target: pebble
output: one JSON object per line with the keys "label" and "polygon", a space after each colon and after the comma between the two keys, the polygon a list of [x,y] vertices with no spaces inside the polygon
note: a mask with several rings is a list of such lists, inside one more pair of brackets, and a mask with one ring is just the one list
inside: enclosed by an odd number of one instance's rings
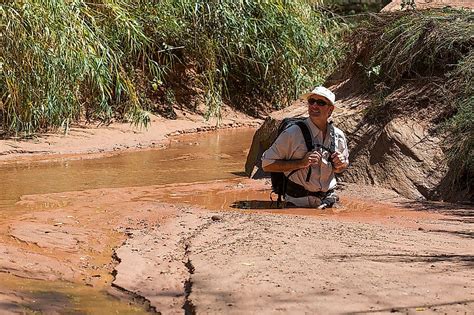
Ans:
{"label": "pebble", "polygon": [[218,215],[214,215],[211,217],[212,221],[221,221],[222,219],[222,217]]}

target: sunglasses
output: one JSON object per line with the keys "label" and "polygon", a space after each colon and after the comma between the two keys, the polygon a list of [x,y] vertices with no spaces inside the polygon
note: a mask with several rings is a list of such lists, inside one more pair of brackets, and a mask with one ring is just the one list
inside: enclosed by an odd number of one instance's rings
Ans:
{"label": "sunglasses", "polygon": [[309,105],[312,105],[325,106],[329,104],[323,100],[319,99],[311,98],[310,97],[307,101]]}

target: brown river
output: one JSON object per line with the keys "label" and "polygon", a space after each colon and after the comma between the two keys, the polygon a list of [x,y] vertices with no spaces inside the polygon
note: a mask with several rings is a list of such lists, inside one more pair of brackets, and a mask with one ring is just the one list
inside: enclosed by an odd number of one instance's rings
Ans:
{"label": "brown river", "polygon": [[40,194],[91,189],[117,187],[130,187],[195,182],[242,177],[246,157],[255,129],[240,129],[181,136],[170,141],[166,149],[147,150],[122,154],[106,158],[78,160],[58,162],[37,162],[33,164],[3,166],[0,170],[2,180],[0,198],[0,217],[8,216],[10,211],[15,211],[13,206],[22,195]]}
{"label": "brown river", "polygon": [[[0,206],[0,240],[11,241],[8,235],[8,223],[29,212],[40,209],[43,205],[25,207],[19,200],[28,195],[81,191],[102,188],[137,187],[156,185],[199,182],[237,178],[241,177],[247,153],[255,130],[251,129],[241,129],[182,136],[169,141],[166,149],[153,149],[135,152],[124,153],[110,157],[96,159],[72,160],[57,162],[38,162],[29,164],[9,165],[0,168],[1,177]],[[96,286],[86,285],[75,282],[50,281],[20,278],[8,273],[0,273],[0,302],[3,289],[9,292],[21,292],[31,297],[30,301],[22,304],[26,313],[35,313],[35,310],[44,309],[44,305],[35,304],[35,297],[42,303],[52,303],[52,312],[76,314],[97,314],[106,309],[108,314],[134,314],[145,313],[145,309],[138,303],[134,303],[115,298],[106,292],[111,279],[106,279],[105,284]],[[64,309],[55,309],[53,305],[63,305]],[[114,235],[115,241],[120,238]],[[0,313],[3,309],[0,303]]]}

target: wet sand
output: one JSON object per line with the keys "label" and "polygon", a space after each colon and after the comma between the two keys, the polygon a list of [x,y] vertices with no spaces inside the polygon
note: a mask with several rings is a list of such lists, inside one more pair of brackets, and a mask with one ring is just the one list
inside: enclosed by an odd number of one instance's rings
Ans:
{"label": "wet sand", "polygon": [[[24,278],[82,283],[98,290],[109,290],[112,286],[141,299],[148,310],[172,314],[182,313],[186,310],[209,314],[288,313],[388,313],[396,311],[414,313],[422,310],[434,313],[469,313],[474,307],[473,263],[472,224],[465,216],[446,215],[448,208],[418,211],[412,202],[411,209],[399,207],[403,200],[394,196],[391,202],[360,200],[354,198],[360,188],[347,186],[342,193],[343,207],[323,211],[303,209],[268,209],[268,182],[240,178],[220,181],[127,188],[113,188],[30,196],[22,197],[21,205],[30,208],[29,212],[1,223],[8,231],[1,239],[0,269],[8,274],[0,274],[4,280],[12,275]],[[28,306],[28,294],[11,285],[0,289],[4,310],[19,305],[14,299],[20,299]],[[380,191],[379,198],[385,197],[391,193]],[[260,207],[250,208],[252,199]]]}
{"label": "wet sand", "polygon": [[[474,281],[473,207],[437,203],[421,203],[401,198],[393,192],[378,188],[347,184],[342,185],[341,204],[338,208],[323,210],[296,209],[275,209],[270,201],[269,181],[253,181],[235,174],[232,178],[197,182],[159,185],[144,184],[138,187],[109,187],[33,195],[26,192],[15,205],[13,211],[0,215],[0,313],[41,312],[51,314],[69,312],[97,314],[105,309],[124,314],[159,312],[166,314],[198,313],[215,314],[274,314],[278,313],[357,314],[398,312],[412,314],[470,314],[474,308]],[[53,159],[95,158],[101,145],[97,145],[90,155],[73,148],[65,156],[63,151],[52,149],[44,156],[40,154],[4,153],[2,159],[7,165],[13,165]],[[176,161],[190,162],[207,154],[200,152],[176,156]],[[232,160],[233,156],[217,153],[213,157],[218,160]],[[75,139],[71,147],[80,146]]]}

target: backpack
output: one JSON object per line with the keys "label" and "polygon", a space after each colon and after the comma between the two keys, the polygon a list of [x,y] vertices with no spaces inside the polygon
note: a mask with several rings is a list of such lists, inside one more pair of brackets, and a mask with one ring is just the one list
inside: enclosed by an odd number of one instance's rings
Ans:
{"label": "backpack", "polygon": [[[276,139],[282,132],[288,128],[293,125],[297,125],[300,129],[303,135],[308,152],[315,149],[313,142],[312,135],[306,123],[305,124],[306,117],[302,117],[298,118],[287,118],[283,119],[278,129]],[[280,206],[282,199],[286,192],[287,182],[288,184],[288,178],[298,170],[294,170],[287,176],[282,172],[270,172],[272,189],[272,192],[278,195],[277,206]],[[335,151],[335,133],[333,125],[331,121],[328,126],[331,140],[330,147],[328,148],[322,145],[318,145],[315,147],[328,151],[332,155]],[[307,183],[310,179],[312,170],[309,166],[306,179]]]}

